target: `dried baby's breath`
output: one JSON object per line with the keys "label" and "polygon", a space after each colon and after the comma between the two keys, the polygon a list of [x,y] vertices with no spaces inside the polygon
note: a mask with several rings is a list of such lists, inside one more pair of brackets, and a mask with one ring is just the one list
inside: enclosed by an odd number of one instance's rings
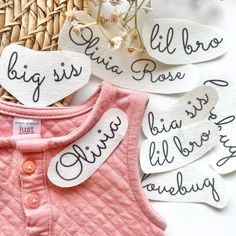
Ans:
{"label": "dried baby's breath", "polygon": [[151,12],[153,9],[151,5],[151,0],[149,0],[149,1],[143,8],[144,12],[147,13]]}
{"label": "dried baby's breath", "polygon": [[65,13],[67,20],[71,21],[75,20],[75,18],[74,11],[69,11]]}
{"label": "dried baby's breath", "polygon": [[108,41],[108,48],[112,51],[119,49],[121,45],[122,41],[122,37],[118,36],[113,37],[111,40]]}
{"label": "dried baby's breath", "polygon": [[110,17],[110,21],[113,23],[118,23],[119,19],[119,16],[116,10],[115,10],[111,13]]}

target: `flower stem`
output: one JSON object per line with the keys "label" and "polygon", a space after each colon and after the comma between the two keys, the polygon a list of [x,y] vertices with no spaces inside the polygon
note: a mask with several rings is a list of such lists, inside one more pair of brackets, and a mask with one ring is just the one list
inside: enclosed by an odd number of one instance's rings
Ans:
{"label": "flower stem", "polygon": [[[146,0],[143,0],[140,4],[136,9],[133,15],[134,16],[132,16],[125,21],[123,25],[124,28],[128,23],[129,22],[134,18],[135,18],[135,17],[137,13],[140,9]],[[137,4],[137,0],[135,0],[136,5]]]}
{"label": "flower stem", "polygon": [[107,40],[109,41],[107,42],[111,42],[112,40],[103,30],[100,24],[98,24],[100,30],[102,34],[105,38]]}
{"label": "flower stem", "polygon": [[97,22],[99,25],[100,21],[101,11],[102,8],[103,0],[99,0],[99,5],[97,17]]}
{"label": "flower stem", "polygon": [[129,8],[124,17],[123,20],[126,21],[129,14],[133,6],[135,1],[132,1],[132,2],[129,7]]}
{"label": "flower stem", "polygon": [[[140,49],[143,45],[143,41],[142,43],[141,35],[138,28],[138,17],[136,12],[135,17],[135,29],[138,35],[140,47]],[[138,5],[137,1],[138,0],[135,0],[135,6],[137,9],[137,3]]]}

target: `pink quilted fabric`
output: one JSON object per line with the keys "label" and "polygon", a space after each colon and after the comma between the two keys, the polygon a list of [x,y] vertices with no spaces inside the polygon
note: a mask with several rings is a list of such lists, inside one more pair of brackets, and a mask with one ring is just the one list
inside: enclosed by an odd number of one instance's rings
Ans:
{"label": "pink quilted fabric", "polygon": [[[62,236],[72,235],[81,236],[163,236],[166,225],[160,216],[152,209],[144,195],[141,187],[138,164],[138,151],[140,126],[147,100],[146,95],[139,93],[132,93],[115,87],[105,81],[95,94],[82,105],[66,108],[30,108],[18,105],[0,102],[0,208],[0,235],[19,236],[24,235],[41,236],[45,235]],[[91,129],[105,112],[111,108],[119,108],[128,114],[129,126],[126,135],[122,141],[105,162],[90,178],[79,186],[63,189],[52,184],[48,179],[46,173],[51,158]],[[13,117],[40,119],[42,123],[41,138],[30,138],[26,139],[18,138],[12,135]],[[33,161],[35,170],[33,173],[25,173],[23,168],[25,161]]]}

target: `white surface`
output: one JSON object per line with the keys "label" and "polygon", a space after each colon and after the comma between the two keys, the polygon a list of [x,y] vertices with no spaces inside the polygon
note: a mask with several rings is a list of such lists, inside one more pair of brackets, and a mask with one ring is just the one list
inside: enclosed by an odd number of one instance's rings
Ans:
{"label": "white surface", "polygon": [[[225,209],[219,210],[201,204],[169,203],[156,202],[152,204],[156,210],[166,219],[168,225],[166,232],[166,236],[236,236],[236,172],[228,175],[224,175],[223,178],[225,179],[230,199],[229,205]],[[205,12],[210,9],[203,7],[204,17],[196,17],[197,11],[188,18],[192,18],[199,19],[199,22],[204,23],[208,23],[214,26],[218,26],[228,31],[233,38],[233,42],[236,42],[236,0],[227,0],[220,4],[225,6],[225,14],[219,14],[219,8],[214,8],[211,15]],[[222,68],[227,72],[234,76],[236,64],[236,44],[233,44],[229,53],[225,56],[209,63],[198,64],[199,69],[214,68]],[[76,94],[73,104],[75,104],[86,99],[96,88],[100,81],[98,80],[93,80]],[[152,95],[156,100],[159,106],[165,106],[167,101],[173,101],[173,97],[169,98],[165,96]],[[212,20],[215,15],[224,17],[217,20]],[[170,7],[170,0],[156,2],[165,2],[168,7]],[[186,16],[186,14],[179,14],[179,15]],[[206,0],[202,2],[207,2]]]}

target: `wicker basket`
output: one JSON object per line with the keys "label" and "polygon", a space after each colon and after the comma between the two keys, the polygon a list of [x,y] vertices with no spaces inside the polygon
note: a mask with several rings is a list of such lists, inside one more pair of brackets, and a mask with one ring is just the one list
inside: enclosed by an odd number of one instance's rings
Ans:
{"label": "wicker basket", "polygon": [[[16,43],[25,47],[43,51],[50,50],[57,50],[57,45],[59,32],[65,20],[65,12],[72,10],[86,10],[86,0],[0,0],[0,53],[2,52],[3,48],[12,43]],[[10,94],[0,86],[0,99],[3,100],[18,103],[18,101]],[[68,106],[72,98],[72,94],[66,98],[54,104],[54,106]]]}

